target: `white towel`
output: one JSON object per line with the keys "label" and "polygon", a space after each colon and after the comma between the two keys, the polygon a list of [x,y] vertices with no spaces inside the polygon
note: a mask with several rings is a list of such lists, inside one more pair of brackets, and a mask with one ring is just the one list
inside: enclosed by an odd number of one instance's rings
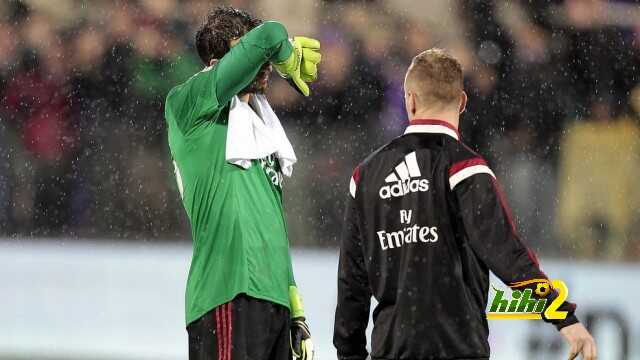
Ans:
{"label": "white towel", "polygon": [[274,153],[278,159],[283,174],[290,177],[292,173],[293,166],[297,161],[294,151],[278,118],[270,106],[265,96],[253,94],[250,98],[251,105],[242,101],[236,96],[232,99],[229,114],[228,128],[226,146],[226,159],[229,163],[237,165],[247,170],[251,165],[251,160],[264,158]]}

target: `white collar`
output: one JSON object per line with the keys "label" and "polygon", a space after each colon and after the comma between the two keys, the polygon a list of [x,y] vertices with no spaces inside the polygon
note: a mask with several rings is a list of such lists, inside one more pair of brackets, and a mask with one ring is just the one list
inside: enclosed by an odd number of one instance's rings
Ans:
{"label": "white collar", "polygon": [[429,119],[415,119],[410,121],[410,125],[405,130],[404,134],[415,133],[434,133],[445,134],[450,136],[459,141],[460,137],[458,130],[449,123],[441,120]]}

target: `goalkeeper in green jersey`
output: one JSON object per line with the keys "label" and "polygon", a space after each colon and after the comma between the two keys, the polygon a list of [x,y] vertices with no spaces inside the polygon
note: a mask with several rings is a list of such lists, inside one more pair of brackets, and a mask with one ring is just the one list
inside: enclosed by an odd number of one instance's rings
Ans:
{"label": "goalkeeper in green jersey", "polygon": [[320,45],[317,40],[300,37],[290,39],[284,26],[276,21],[263,22],[242,11],[228,7],[218,7],[210,13],[196,35],[196,45],[199,55],[206,67],[184,83],[172,89],[166,98],[165,115],[168,127],[168,138],[181,197],[192,228],[193,254],[186,290],[186,317],[190,359],[216,359],[221,360],[313,358],[313,349],[301,302],[292,271],[282,197],[282,177],[289,174],[296,157],[279,121],[264,97],[264,93],[272,66],[302,94],[309,96],[308,83],[316,79]]}

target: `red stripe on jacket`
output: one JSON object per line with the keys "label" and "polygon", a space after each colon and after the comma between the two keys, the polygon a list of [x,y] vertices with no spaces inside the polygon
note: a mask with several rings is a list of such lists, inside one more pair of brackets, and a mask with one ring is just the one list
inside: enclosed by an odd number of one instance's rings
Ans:
{"label": "red stripe on jacket", "polygon": [[481,158],[477,157],[479,158],[474,158],[461,161],[454,163],[449,169],[449,173],[448,171],[449,177],[450,177],[462,170],[469,167],[479,165],[483,165],[487,166],[487,164],[485,160]]}

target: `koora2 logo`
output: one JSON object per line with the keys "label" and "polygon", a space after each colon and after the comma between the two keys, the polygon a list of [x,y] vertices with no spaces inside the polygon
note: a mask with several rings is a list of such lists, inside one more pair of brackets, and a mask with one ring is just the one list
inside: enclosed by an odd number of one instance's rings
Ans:
{"label": "koora2 logo", "polygon": [[[513,291],[510,298],[505,295],[505,291],[492,287],[495,292],[487,317],[489,319],[526,319],[531,320],[542,319],[544,313],[544,318],[555,320],[567,318],[567,311],[558,311],[558,309],[568,297],[568,289],[565,283],[560,280],[534,279],[510,284]],[[548,297],[554,288],[558,291],[558,295],[547,307]],[[536,286],[534,291],[531,287],[534,283]],[[528,286],[528,287],[522,290],[517,289]]]}
{"label": "koora2 logo", "polygon": [[429,190],[429,181],[426,179],[420,179],[421,173],[417,161],[415,152],[406,155],[405,160],[395,167],[394,171],[385,178],[385,182],[392,184],[383,186],[379,190],[379,197],[383,199],[388,199],[392,197],[400,197],[413,192],[424,192]]}

